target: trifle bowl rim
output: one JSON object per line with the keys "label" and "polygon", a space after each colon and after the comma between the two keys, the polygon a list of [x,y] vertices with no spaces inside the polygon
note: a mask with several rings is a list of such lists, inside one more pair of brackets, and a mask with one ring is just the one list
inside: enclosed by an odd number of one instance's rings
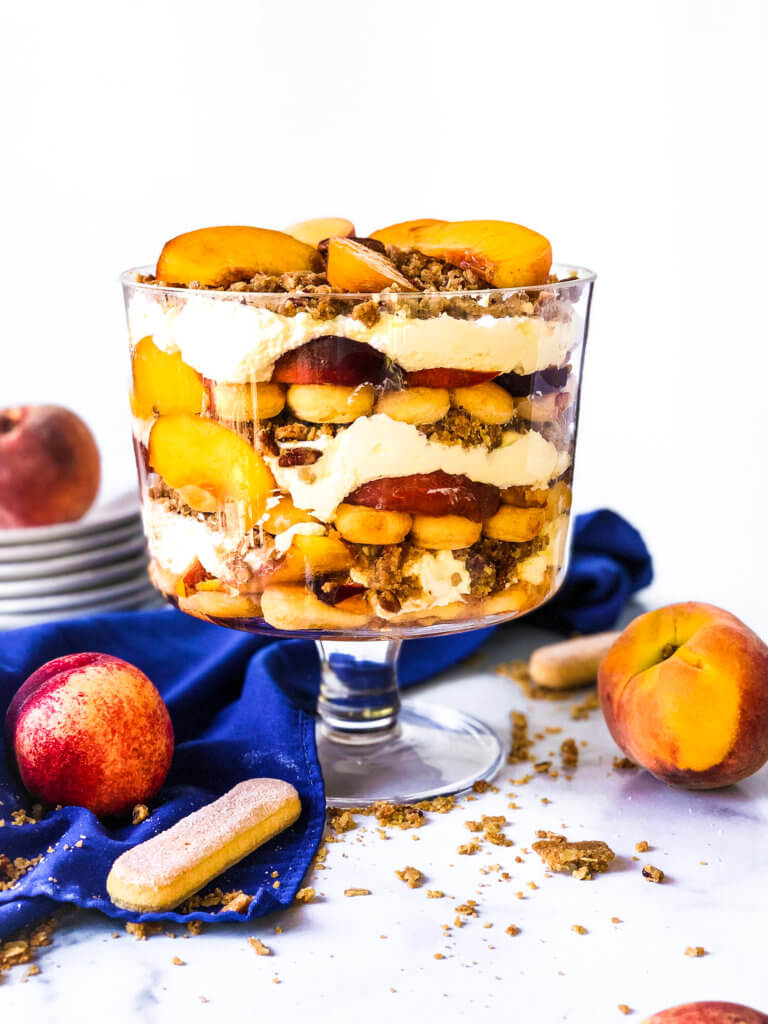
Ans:
{"label": "trifle bowl rim", "polygon": [[537,285],[524,285],[505,287],[491,287],[467,290],[443,290],[429,289],[409,291],[363,292],[333,291],[324,292],[319,296],[315,293],[298,289],[276,292],[234,291],[226,287],[219,288],[203,287],[193,288],[186,285],[167,284],[156,281],[140,281],[136,279],[138,275],[154,275],[155,265],[134,266],[121,273],[120,280],[123,287],[144,290],[150,293],[169,293],[187,296],[203,294],[216,299],[236,299],[248,301],[263,299],[275,300],[295,297],[304,299],[321,297],[325,300],[343,300],[366,301],[374,298],[415,300],[427,297],[438,297],[442,299],[463,298],[481,298],[496,295],[506,296],[544,292],[556,288],[576,288],[596,281],[597,273],[581,265],[557,262],[552,264],[552,271],[577,275]]}

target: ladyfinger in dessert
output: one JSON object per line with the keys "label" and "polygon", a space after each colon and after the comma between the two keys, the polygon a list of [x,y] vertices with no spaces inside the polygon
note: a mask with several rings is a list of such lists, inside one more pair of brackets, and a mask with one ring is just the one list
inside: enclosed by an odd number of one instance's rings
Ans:
{"label": "ladyfinger in dessert", "polygon": [[165,831],[121,854],[114,863],[107,879],[107,891],[113,903],[122,908],[139,912],[158,912],[171,910],[260,846],[295,822],[302,811],[297,790],[288,783],[278,779],[258,778],[241,782],[218,799],[185,817]]}

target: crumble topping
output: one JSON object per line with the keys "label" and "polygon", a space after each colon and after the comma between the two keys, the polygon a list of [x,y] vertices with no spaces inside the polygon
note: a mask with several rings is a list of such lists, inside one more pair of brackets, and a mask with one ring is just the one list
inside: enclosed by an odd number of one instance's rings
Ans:
{"label": "crumble topping", "polygon": [[541,858],[550,870],[570,872],[574,878],[581,880],[591,879],[594,873],[605,872],[616,855],[605,842],[588,840],[571,842],[564,836],[545,831],[540,831],[536,833],[539,838],[531,847]]}
{"label": "crumble topping", "polygon": [[707,955],[707,951],[704,947],[700,946],[688,946],[685,950],[685,954],[686,956],[698,958]]}

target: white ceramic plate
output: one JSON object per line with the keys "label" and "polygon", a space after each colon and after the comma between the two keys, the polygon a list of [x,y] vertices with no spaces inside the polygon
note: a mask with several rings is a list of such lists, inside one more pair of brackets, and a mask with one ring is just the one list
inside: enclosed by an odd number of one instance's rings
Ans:
{"label": "white ceramic plate", "polygon": [[0,602],[4,599],[32,597],[59,594],[91,591],[119,581],[127,582],[140,579],[148,580],[147,571],[148,560],[145,553],[141,552],[139,554],[107,565],[59,575],[5,582],[0,581]]}
{"label": "white ceramic plate", "polygon": [[58,612],[60,618],[66,618],[73,609],[87,605],[95,606],[131,596],[150,587],[146,574],[144,572],[130,580],[74,593],[54,594],[38,597],[0,599],[0,615],[37,614],[48,612]]}
{"label": "white ceramic plate", "polygon": [[95,605],[77,608],[68,613],[64,614],[60,611],[48,612],[36,614],[26,614],[12,615],[0,614],[0,630],[8,630],[62,620],[75,619],[92,615],[121,610],[142,610],[162,607],[166,604],[164,600],[154,588],[150,588],[135,595],[107,602],[101,602]]}
{"label": "white ceramic plate", "polygon": [[103,503],[96,504],[82,519],[73,522],[37,527],[0,529],[0,546],[5,546],[50,541],[79,536],[130,522],[139,514],[139,503],[136,491],[130,491]]}
{"label": "white ceramic plate", "polygon": [[146,548],[143,535],[139,532],[130,534],[128,540],[91,549],[75,554],[66,553],[58,557],[16,562],[3,562],[0,558],[0,589],[5,582],[35,580],[43,577],[52,581],[54,577],[76,573],[98,566],[108,568],[114,563],[145,554]]}
{"label": "white ceramic plate", "polygon": [[134,539],[142,535],[142,525],[138,514],[133,522],[114,528],[86,534],[81,536],[52,541],[24,544],[0,545],[0,566],[30,561],[40,562],[46,559],[72,555],[79,552],[84,552]]}

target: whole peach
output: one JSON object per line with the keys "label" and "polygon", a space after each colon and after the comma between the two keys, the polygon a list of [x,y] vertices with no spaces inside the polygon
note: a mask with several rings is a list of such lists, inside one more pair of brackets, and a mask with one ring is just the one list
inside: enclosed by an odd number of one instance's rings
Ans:
{"label": "whole peach", "polygon": [[86,512],[95,499],[100,484],[100,457],[94,438],[86,424],[74,413],[62,407],[53,405],[29,405],[0,410],[0,528],[36,526],[76,520]]}
{"label": "whole peach", "polygon": [[14,751],[22,781],[31,795],[47,804],[72,804],[82,806],[100,816],[117,815],[152,797],[162,785],[170,767],[174,744],[172,724],[162,697],[147,676],[136,667],[114,656],[96,653],[82,653],[58,658],[43,665],[26,680],[14,697],[5,716],[9,745]]}
{"label": "whole peach", "polygon": [[671,605],[645,614],[634,620],[617,639],[599,666],[598,689],[605,720],[615,741],[624,752],[658,778],[670,784],[688,788],[716,788],[738,782],[757,771],[768,759],[768,648],[754,632],[732,614],[709,604],[690,602]]}
{"label": "whole peach", "polygon": [[646,1019],[642,1024],[768,1024],[768,1017],[761,1012],[742,1005],[728,1002],[695,1002],[666,1009]]}

